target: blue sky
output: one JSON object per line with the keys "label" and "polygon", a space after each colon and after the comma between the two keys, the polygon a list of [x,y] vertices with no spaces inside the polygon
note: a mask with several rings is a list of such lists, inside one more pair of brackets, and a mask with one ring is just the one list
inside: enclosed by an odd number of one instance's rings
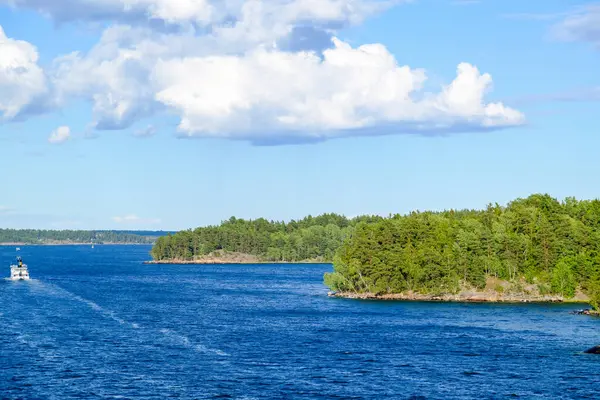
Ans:
{"label": "blue sky", "polygon": [[368,0],[227,0],[104,0],[41,3],[34,0],[0,1],[0,135],[0,166],[3,170],[0,194],[0,226],[15,228],[134,229],[181,229],[220,222],[230,216],[287,220],[331,211],[348,215],[402,213],[417,209],[478,208],[539,192],[561,197],[600,198],[600,164],[597,160],[600,95],[600,2],[591,1],[549,0],[543,2],[423,0],[384,2]]}

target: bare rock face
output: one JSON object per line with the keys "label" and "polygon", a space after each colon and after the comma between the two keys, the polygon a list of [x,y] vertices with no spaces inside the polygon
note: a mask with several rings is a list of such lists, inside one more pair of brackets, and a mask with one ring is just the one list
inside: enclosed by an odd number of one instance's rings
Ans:
{"label": "bare rock face", "polygon": [[584,353],[591,354],[600,354],[600,345],[591,348],[585,351]]}
{"label": "bare rock face", "polygon": [[592,313],[590,309],[581,309],[583,310],[578,310],[570,312],[573,314],[580,315],[592,315]]}

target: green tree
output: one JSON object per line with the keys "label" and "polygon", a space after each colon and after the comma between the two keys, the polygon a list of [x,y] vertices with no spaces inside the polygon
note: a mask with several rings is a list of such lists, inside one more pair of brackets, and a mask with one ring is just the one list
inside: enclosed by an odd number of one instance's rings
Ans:
{"label": "green tree", "polygon": [[575,259],[571,257],[566,257],[560,259],[554,269],[553,268],[551,285],[553,292],[569,298],[573,297],[576,289],[576,284],[573,272],[573,266]]}

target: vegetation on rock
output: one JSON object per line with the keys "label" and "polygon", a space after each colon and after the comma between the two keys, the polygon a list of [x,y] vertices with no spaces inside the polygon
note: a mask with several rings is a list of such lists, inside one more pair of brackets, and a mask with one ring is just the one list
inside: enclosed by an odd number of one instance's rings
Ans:
{"label": "vegetation on rock", "polygon": [[[151,252],[155,261],[200,259],[218,250],[255,255],[263,261],[290,262],[309,260],[334,261],[334,271],[325,275],[325,284],[335,291],[383,295],[409,292],[432,295],[457,293],[463,289],[483,290],[490,278],[508,282],[512,292],[533,287],[538,295],[572,298],[579,289],[589,296],[594,307],[600,306],[600,200],[578,200],[571,198],[559,201],[547,195],[537,194],[513,201],[506,206],[489,205],[483,210],[453,210],[438,212],[413,212],[407,215],[395,215],[388,217],[364,216],[351,219],[335,214],[326,214],[286,223],[258,219],[249,221],[233,217],[219,225],[184,231],[159,238]],[[498,286],[495,291],[501,294],[506,288]]]}
{"label": "vegetation on rock", "polygon": [[494,277],[515,283],[522,281],[536,285],[540,293],[550,292],[571,299],[578,288],[589,295],[594,306],[598,307],[600,300],[600,200],[579,201],[571,197],[561,202],[549,196],[537,194],[524,199],[517,199],[506,206],[490,205],[484,210],[472,210],[433,212],[414,212],[404,216],[398,215],[370,223],[360,223],[338,250],[334,262],[334,272],[325,275],[325,283],[333,290],[344,292],[385,294],[411,291],[421,293],[456,293],[463,287],[484,288],[488,277]]}
{"label": "vegetation on rock", "polygon": [[351,219],[335,214],[325,214],[317,217],[309,216],[299,221],[283,222],[268,221],[264,219],[246,220],[233,217],[218,226],[212,226],[183,231],[159,238],[151,252],[153,259],[157,261],[168,260],[190,260],[199,259],[218,250],[255,255],[262,260],[278,262],[292,262],[309,260],[332,261],[335,253],[346,237],[350,235],[355,225],[361,222],[373,222],[382,218],[367,216]]}

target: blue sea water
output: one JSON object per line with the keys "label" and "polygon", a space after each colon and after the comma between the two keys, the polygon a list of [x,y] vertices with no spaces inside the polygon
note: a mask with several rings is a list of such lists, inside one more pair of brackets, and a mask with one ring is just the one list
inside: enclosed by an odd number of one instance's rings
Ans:
{"label": "blue sea water", "polygon": [[[143,265],[151,248],[147,246],[22,246],[20,253],[30,268],[31,282],[0,281],[0,399],[124,398],[129,399],[224,399],[473,399],[512,398],[557,399],[600,398],[600,356],[582,354],[583,350],[600,343],[600,319],[569,314],[577,305],[498,305],[359,301],[328,298],[321,276],[332,267],[328,265],[211,265],[207,266]],[[7,276],[15,254],[15,247],[0,247],[0,261]]]}

